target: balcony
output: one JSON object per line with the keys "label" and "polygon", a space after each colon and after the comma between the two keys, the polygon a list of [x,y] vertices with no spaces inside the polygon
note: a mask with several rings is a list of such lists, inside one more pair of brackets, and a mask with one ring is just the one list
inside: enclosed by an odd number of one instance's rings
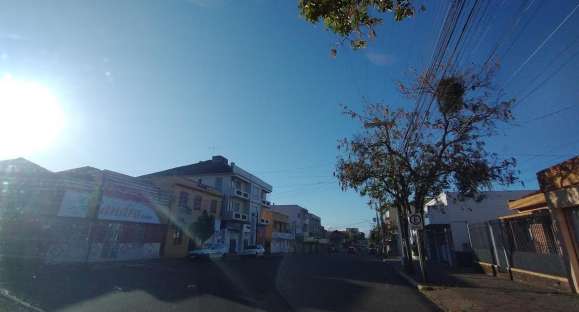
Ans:
{"label": "balcony", "polygon": [[224,218],[226,220],[235,221],[246,222],[249,220],[248,215],[240,212],[229,211],[225,213]]}
{"label": "balcony", "polygon": [[269,207],[271,206],[271,202],[266,200],[262,200],[261,202],[263,206]]}
{"label": "balcony", "polygon": [[249,194],[246,192],[241,191],[243,190],[238,189],[234,189],[233,191],[233,195],[237,197],[245,199],[249,199]]}
{"label": "balcony", "polygon": [[260,219],[258,225],[268,225],[270,224],[270,220],[265,219],[261,218]]}
{"label": "balcony", "polygon": [[290,240],[294,239],[294,237],[292,233],[282,232],[272,232],[272,239],[281,239]]}

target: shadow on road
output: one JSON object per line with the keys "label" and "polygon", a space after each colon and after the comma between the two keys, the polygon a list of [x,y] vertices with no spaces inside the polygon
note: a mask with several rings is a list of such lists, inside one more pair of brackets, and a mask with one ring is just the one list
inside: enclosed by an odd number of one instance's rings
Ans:
{"label": "shadow on road", "polygon": [[[358,256],[332,255],[288,255],[284,257],[261,259],[236,259],[221,261],[162,260],[157,262],[112,264],[87,266],[49,266],[18,261],[2,261],[0,268],[1,287],[20,298],[47,311],[52,311],[65,309],[91,311],[139,310],[144,311],[166,310],[231,311],[247,310],[286,311],[310,308],[332,311],[351,311],[360,309],[381,311],[384,307],[384,300],[400,301],[400,296],[409,296],[421,309],[411,311],[432,311],[432,306],[396,276],[389,267],[378,261]],[[401,307],[408,303],[400,302]]]}

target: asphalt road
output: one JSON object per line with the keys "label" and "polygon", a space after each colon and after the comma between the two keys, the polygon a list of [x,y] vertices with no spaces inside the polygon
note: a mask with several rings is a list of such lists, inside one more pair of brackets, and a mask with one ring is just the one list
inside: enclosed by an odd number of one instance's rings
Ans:
{"label": "asphalt road", "polygon": [[192,262],[183,260],[131,265],[117,265],[67,270],[39,269],[34,272],[21,272],[1,281],[1,285],[15,295],[46,311],[433,311],[437,308],[393,272],[392,264],[384,263],[368,257],[345,255],[288,255],[284,257],[257,259],[235,259],[220,261],[206,261]]}

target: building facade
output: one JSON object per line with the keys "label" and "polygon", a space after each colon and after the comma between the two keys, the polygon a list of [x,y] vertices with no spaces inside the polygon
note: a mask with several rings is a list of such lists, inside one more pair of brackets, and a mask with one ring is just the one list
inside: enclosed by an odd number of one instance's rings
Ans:
{"label": "building facade", "polygon": [[319,238],[323,238],[323,232],[321,222],[321,218],[318,216],[314,214],[308,212],[307,216],[308,220],[308,235],[311,237],[319,239]]}
{"label": "building facade", "polygon": [[250,173],[244,170],[223,156],[213,156],[212,159],[194,164],[178,167],[142,176],[142,178],[148,178],[156,176],[177,176],[195,180],[203,184],[211,186],[223,194],[221,214],[221,235],[231,253],[241,252],[245,246],[255,245],[257,241],[257,234],[259,223],[259,213],[262,207],[270,207],[268,197],[272,190],[272,186]]}
{"label": "building facade", "polygon": [[293,243],[290,244],[290,251],[300,253],[317,253],[321,251],[327,251],[329,240],[323,236],[323,232],[321,224],[321,218],[311,213],[305,208],[298,205],[275,205],[271,207],[272,211],[281,213],[288,216],[288,221],[290,232],[293,236]]}
{"label": "building facade", "polygon": [[425,240],[426,251],[429,259],[446,263],[453,265],[464,262],[470,262],[470,259],[466,259],[472,253],[468,233],[468,225],[472,223],[484,222],[511,213],[506,203],[510,200],[519,198],[533,191],[490,191],[481,193],[482,197],[477,200],[460,198],[459,194],[455,192],[445,192],[427,202],[424,208]]}
{"label": "building facade", "polygon": [[275,211],[271,211],[272,221],[267,227],[267,233],[269,238],[270,244],[270,252],[274,254],[277,253],[289,253],[294,240],[294,236],[291,230],[288,216],[282,213]]}
{"label": "building facade", "polygon": [[565,263],[568,273],[568,279],[574,293],[579,293],[579,155],[573,158],[548,168],[537,173],[540,186],[552,215],[559,229],[559,235],[561,239],[563,247]]}
{"label": "building facade", "polygon": [[[223,238],[218,235],[221,225],[222,194],[213,188],[194,180],[175,176],[153,176],[149,180],[170,196],[170,202],[167,210],[161,216],[162,222],[168,226],[167,234],[162,249],[162,256],[167,257],[186,257],[189,251],[208,242],[220,244],[225,244]],[[213,226],[207,226],[208,221]]]}
{"label": "building facade", "polygon": [[296,240],[302,240],[305,238],[309,237],[309,213],[307,209],[302,207],[298,205],[273,205],[270,210],[274,211],[279,212],[288,216],[288,221],[290,225],[290,230],[294,235]]}
{"label": "building facade", "polygon": [[153,185],[119,173],[88,167],[74,169],[54,173],[24,159],[3,161],[0,165],[0,177],[3,189],[0,196],[1,227],[3,243],[0,252],[4,257],[14,257],[39,261],[47,263],[82,262],[92,262],[157,258],[164,238],[166,226],[161,223],[158,211],[168,203],[163,193]]}

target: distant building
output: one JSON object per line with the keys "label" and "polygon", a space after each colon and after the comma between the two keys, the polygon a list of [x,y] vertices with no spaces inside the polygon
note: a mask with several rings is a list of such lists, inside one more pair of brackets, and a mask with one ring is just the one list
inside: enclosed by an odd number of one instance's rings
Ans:
{"label": "distant building", "polygon": [[352,238],[356,238],[358,237],[360,232],[358,228],[346,228],[346,233]]}
{"label": "distant building", "polygon": [[307,216],[308,220],[307,222],[308,224],[308,234],[310,237],[317,238],[323,238],[323,234],[320,217],[308,212]]}
{"label": "distant building", "polygon": [[272,211],[276,211],[284,214],[288,216],[290,227],[290,231],[294,234],[296,239],[302,240],[307,237],[309,237],[309,221],[308,210],[298,205],[274,205],[270,207]]}
{"label": "distant building", "polygon": [[156,176],[177,176],[195,180],[203,184],[210,185],[223,194],[221,221],[221,233],[230,252],[235,253],[242,251],[245,246],[256,244],[259,214],[262,207],[269,207],[268,194],[272,193],[272,186],[249,172],[244,170],[223,156],[213,156],[212,159],[192,164],[161,171],[142,176],[142,178],[148,178]]}
{"label": "distant building", "polygon": [[290,248],[294,240],[294,235],[291,231],[289,221],[289,217],[282,213],[275,211],[271,211],[272,218],[272,222],[267,226],[268,237],[270,238],[270,249],[271,253],[286,253],[290,251]]}
{"label": "distant building", "polygon": [[292,250],[301,253],[317,253],[323,250],[327,249],[328,241],[323,235],[323,229],[321,225],[321,218],[311,213],[305,208],[298,205],[275,205],[271,207],[272,211],[280,212],[288,216],[291,232],[293,232],[295,239]]}

